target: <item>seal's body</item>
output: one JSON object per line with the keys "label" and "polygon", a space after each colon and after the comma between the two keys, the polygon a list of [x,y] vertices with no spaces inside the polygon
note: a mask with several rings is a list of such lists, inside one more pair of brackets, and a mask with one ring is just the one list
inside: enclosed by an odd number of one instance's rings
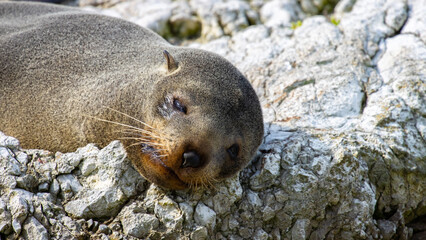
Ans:
{"label": "seal's body", "polygon": [[263,123],[259,101],[253,89],[241,73],[226,60],[214,54],[200,50],[173,46],[154,33],[127,21],[82,11],[77,9],[46,4],[2,2],[0,6],[0,130],[19,139],[23,148],[40,148],[55,151],[72,151],[91,142],[104,146],[114,139],[122,139],[131,160],[140,173],[151,181],[166,188],[179,189],[206,184],[233,175],[244,167],[253,155],[261,142],[263,134]]}

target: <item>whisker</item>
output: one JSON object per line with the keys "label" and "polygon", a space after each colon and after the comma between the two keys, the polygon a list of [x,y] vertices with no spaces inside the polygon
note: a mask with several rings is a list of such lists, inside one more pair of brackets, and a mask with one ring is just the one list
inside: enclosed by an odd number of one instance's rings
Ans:
{"label": "whisker", "polygon": [[[128,136],[130,137],[121,137],[117,139],[130,140],[141,140],[151,143],[152,141],[152,139],[150,139],[142,137],[134,137]],[[160,145],[164,146],[164,144],[157,143],[155,144]]]}
{"label": "whisker", "polygon": [[121,133],[134,135],[143,137],[147,137],[146,135],[139,133],[135,131],[131,132],[133,131],[114,130],[113,132],[117,133],[117,132]]}
{"label": "whisker", "polygon": [[130,134],[131,132],[143,134],[154,137],[154,138],[166,140],[166,139],[160,136],[155,134],[149,130],[143,129],[124,129],[124,130],[129,132]]}
{"label": "whisker", "polygon": [[166,141],[170,141],[170,139],[168,139],[162,136],[154,134],[154,133],[144,129],[140,130],[134,129],[125,129],[122,131],[119,130],[119,132],[121,132],[131,134],[139,134],[144,137],[154,139],[158,139]]}
{"label": "whisker", "polygon": [[98,118],[99,117],[90,116],[86,115],[86,116],[103,122],[115,124],[121,126],[128,127],[132,129],[137,130],[140,132],[145,133],[154,137],[159,138],[157,139],[161,139],[168,140],[164,138],[156,135],[151,132],[147,130],[136,127],[129,125],[117,122],[104,119]]}
{"label": "whisker", "polygon": [[134,146],[140,145],[142,143],[136,143],[132,144],[126,147],[128,148]]}
{"label": "whisker", "polygon": [[[164,151],[166,150],[164,149],[156,149],[157,152]],[[166,156],[167,156],[167,155],[166,154]]]}
{"label": "whisker", "polygon": [[[133,144],[129,145],[132,146],[138,145],[142,144],[145,144],[157,146],[163,146],[162,144],[158,143],[153,143],[144,141],[141,141],[137,142]],[[157,151],[157,149],[154,150]],[[162,150],[161,148],[160,150]]]}
{"label": "whisker", "polygon": [[[131,129],[125,129],[123,130],[116,130],[113,132],[118,132],[126,134],[130,134],[139,136],[151,139],[157,139],[168,140],[163,138],[154,135],[152,136],[148,134],[153,134],[145,129],[143,133],[139,130]],[[145,132],[146,131],[148,132]]]}
{"label": "whisker", "polygon": [[116,110],[112,108],[108,107],[105,106],[105,108],[109,109],[110,110],[118,113],[130,118],[131,119],[132,119],[140,123],[145,126],[150,128],[154,130],[158,130],[157,129],[144,122],[129,115],[120,111]]}
{"label": "whisker", "polygon": [[122,126],[128,127],[132,129],[135,129],[140,131],[143,130],[141,131],[146,131],[146,130],[139,128],[129,125],[117,122],[104,119],[99,118],[97,117],[86,115],[85,116],[95,119],[99,121],[110,123]]}
{"label": "whisker", "polygon": [[210,187],[214,189],[216,192],[218,190],[215,184],[216,181],[217,183],[217,180],[212,178],[210,179],[211,181],[209,183]]}
{"label": "whisker", "polygon": [[137,140],[141,139],[144,140],[151,141],[151,139],[146,138],[143,136],[124,136],[119,138],[120,139],[132,139]]}

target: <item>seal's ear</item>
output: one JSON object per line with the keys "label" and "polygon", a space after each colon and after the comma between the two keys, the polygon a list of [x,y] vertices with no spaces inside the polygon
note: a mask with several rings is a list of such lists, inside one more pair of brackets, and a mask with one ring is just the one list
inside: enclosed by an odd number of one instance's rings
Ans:
{"label": "seal's ear", "polygon": [[168,51],[164,50],[163,53],[163,54],[167,61],[167,69],[169,73],[171,73],[175,71],[178,67],[178,64],[177,63],[172,56]]}

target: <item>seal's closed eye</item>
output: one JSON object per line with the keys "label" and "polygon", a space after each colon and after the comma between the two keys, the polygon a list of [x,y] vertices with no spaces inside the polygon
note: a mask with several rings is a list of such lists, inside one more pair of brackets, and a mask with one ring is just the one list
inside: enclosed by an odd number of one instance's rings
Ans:
{"label": "seal's closed eye", "polygon": [[239,145],[236,143],[234,144],[226,150],[231,158],[232,159],[236,159],[238,157],[239,149]]}
{"label": "seal's closed eye", "polygon": [[187,109],[185,105],[178,99],[174,98],[176,99],[173,99],[173,107],[174,109],[179,111],[185,114],[187,113]]}

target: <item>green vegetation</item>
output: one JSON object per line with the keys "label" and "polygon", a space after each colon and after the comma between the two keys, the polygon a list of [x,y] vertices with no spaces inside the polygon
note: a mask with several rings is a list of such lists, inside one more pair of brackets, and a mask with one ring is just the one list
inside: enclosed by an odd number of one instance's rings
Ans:
{"label": "green vegetation", "polygon": [[292,22],[291,25],[291,29],[295,30],[296,29],[302,25],[302,21],[298,20],[297,22]]}
{"label": "green vegetation", "polygon": [[340,24],[340,20],[335,18],[336,17],[331,17],[330,19],[331,23],[335,25],[336,26],[338,26]]}

